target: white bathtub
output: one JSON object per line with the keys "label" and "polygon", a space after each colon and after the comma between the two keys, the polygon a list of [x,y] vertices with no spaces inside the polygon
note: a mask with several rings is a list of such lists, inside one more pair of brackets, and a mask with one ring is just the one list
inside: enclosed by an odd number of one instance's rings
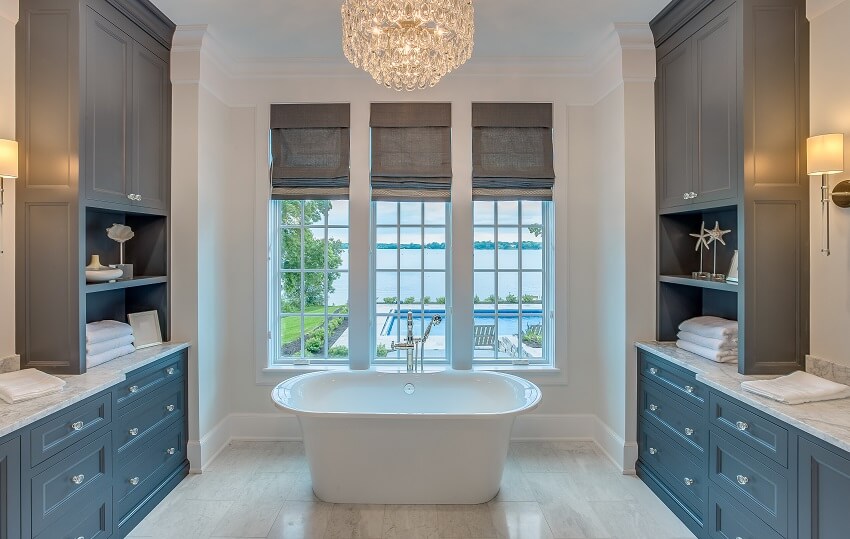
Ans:
{"label": "white bathtub", "polygon": [[295,377],[280,384],[271,393],[277,408],[296,414],[301,426],[315,494],[324,501],[338,503],[411,504],[475,504],[487,502],[498,493],[514,418],[537,407],[542,397],[539,388],[528,381],[502,373],[451,371],[423,374],[381,373],[372,371],[315,372]]}

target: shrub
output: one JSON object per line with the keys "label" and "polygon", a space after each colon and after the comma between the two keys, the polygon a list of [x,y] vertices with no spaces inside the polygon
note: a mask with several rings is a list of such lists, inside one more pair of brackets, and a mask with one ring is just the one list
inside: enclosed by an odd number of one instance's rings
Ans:
{"label": "shrub", "polygon": [[379,344],[376,351],[378,359],[379,358],[386,358],[388,355],[389,351],[385,345],[383,344]]}
{"label": "shrub", "polygon": [[411,304],[416,303],[416,302],[415,298],[411,296],[404,299],[405,300],[401,303],[407,304]]}
{"label": "shrub", "polygon": [[522,296],[522,302],[525,304],[541,303],[538,297],[530,294],[525,294],[523,295]]}
{"label": "shrub", "polygon": [[441,296],[436,299],[436,304],[442,304],[442,305],[446,304],[446,298],[445,296]]}
{"label": "shrub", "polygon": [[328,353],[330,357],[341,358],[346,358],[349,354],[349,350],[347,346],[335,346],[330,348]]}
{"label": "shrub", "polygon": [[386,304],[396,304],[398,299],[397,297],[386,297],[384,298],[383,299],[383,303]]}
{"label": "shrub", "polygon": [[481,303],[481,301],[480,297],[476,294],[474,297],[474,303]]}
{"label": "shrub", "polygon": [[496,303],[496,299],[494,295],[491,294],[482,301],[482,303],[488,304],[492,304]]}
{"label": "shrub", "polygon": [[305,342],[305,350],[311,354],[317,354],[321,353],[324,345],[324,338],[322,334],[311,334],[309,338]]}
{"label": "shrub", "polygon": [[512,293],[509,293],[505,299],[505,303],[509,303],[511,304],[518,303],[518,299],[516,295]]}
{"label": "shrub", "polygon": [[423,301],[423,303],[427,304],[431,303],[431,300],[430,296],[424,296]]}

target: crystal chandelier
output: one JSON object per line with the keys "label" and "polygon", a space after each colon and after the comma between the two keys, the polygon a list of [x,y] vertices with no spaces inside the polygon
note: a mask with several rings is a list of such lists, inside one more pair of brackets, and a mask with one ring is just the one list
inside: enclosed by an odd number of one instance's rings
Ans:
{"label": "crystal chandelier", "polygon": [[434,86],[441,78],[467,61],[472,53],[474,28],[472,0],[344,0],[342,5],[343,35],[343,49],[346,57],[353,65],[366,71],[380,84],[399,91],[421,89]]}

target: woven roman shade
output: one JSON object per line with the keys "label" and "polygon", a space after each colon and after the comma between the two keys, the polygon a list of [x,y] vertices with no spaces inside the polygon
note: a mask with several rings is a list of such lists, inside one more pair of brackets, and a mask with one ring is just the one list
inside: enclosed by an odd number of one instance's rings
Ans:
{"label": "woven roman shade", "polygon": [[552,105],[548,103],[472,103],[473,150],[473,166],[472,183],[474,200],[551,200],[555,177],[553,162],[553,120]]}
{"label": "woven roman shade", "polygon": [[271,198],[278,200],[314,200],[347,199],[349,195],[350,117],[350,104],[276,104],[271,106],[271,147],[273,160],[271,174]]}
{"label": "woven roman shade", "polygon": [[407,200],[450,201],[452,171],[451,166],[451,103],[376,103],[371,106],[372,157],[371,180],[373,200],[403,201]]}

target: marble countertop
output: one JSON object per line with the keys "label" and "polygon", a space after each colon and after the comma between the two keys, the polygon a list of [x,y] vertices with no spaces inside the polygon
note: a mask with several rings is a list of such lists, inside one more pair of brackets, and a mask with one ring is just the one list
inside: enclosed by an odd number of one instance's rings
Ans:
{"label": "marble countertop", "polygon": [[711,387],[830,444],[850,452],[850,399],[844,399],[795,405],[787,405],[744,391],[740,385],[742,381],[772,379],[778,375],[758,376],[742,375],[738,373],[736,363],[716,363],[678,348],[673,342],[637,342],[636,346],[696,374],[697,380]]}
{"label": "marble countertop", "polygon": [[0,438],[13,432],[109,388],[125,380],[128,372],[141,368],[177,351],[189,348],[189,343],[167,343],[137,351],[90,369],[83,375],[60,375],[66,384],[61,392],[10,405],[0,400]]}

